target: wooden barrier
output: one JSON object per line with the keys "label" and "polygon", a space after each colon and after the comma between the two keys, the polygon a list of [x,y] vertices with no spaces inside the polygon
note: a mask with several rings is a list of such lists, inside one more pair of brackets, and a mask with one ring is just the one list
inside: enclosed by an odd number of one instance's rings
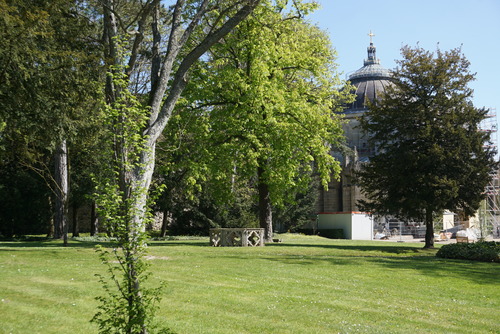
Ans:
{"label": "wooden barrier", "polygon": [[210,245],[216,247],[247,247],[264,246],[264,228],[211,228],[210,231]]}

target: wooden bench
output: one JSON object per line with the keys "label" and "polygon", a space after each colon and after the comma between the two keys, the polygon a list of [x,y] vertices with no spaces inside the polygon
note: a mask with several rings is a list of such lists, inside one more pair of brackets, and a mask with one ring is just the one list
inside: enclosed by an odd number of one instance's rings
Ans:
{"label": "wooden bench", "polygon": [[463,237],[465,236],[456,236],[456,242],[459,243],[467,243],[469,242],[469,238],[467,236]]}

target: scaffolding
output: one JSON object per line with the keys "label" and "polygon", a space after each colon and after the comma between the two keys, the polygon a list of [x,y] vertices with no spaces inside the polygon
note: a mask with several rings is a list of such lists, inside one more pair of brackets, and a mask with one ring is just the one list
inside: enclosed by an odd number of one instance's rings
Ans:
{"label": "scaffolding", "polygon": [[[495,238],[500,238],[500,189],[499,170],[491,172],[489,182],[485,189],[486,198],[479,212],[479,224],[478,228],[480,232],[480,237],[485,237],[491,235]],[[490,109],[487,116],[481,125],[481,130],[486,131],[490,133],[490,141],[487,146],[497,149],[497,119],[495,109]]]}

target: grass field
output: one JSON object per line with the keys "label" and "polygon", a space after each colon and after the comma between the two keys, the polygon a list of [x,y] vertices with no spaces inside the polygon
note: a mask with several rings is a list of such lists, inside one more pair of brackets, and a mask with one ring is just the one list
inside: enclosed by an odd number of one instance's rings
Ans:
{"label": "grass field", "polygon": [[[421,249],[422,244],[331,240],[314,237],[283,235],[283,243],[257,248],[213,248],[208,246],[208,239],[152,242],[148,252],[152,275],[150,281],[153,286],[159,279],[167,282],[157,313],[157,323],[177,333],[450,333],[500,333],[500,265],[496,264],[440,259],[434,257],[435,251]],[[68,248],[61,247],[60,242],[0,242],[0,333],[96,333],[97,327],[89,322],[95,312],[96,302],[93,297],[104,293],[94,274],[106,272],[93,249],[94,243],[71,241]]]}

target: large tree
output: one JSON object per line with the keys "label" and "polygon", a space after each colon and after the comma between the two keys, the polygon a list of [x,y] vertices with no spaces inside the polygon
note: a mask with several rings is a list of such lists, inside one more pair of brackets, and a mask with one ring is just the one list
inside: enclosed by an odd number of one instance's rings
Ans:
{"label": "large tree", "polygon": [[[106,82],[106,95],[105,118],[111,131],[109,138],[114,150],[111,156],[113,170],[110,182],[104,183],[101,207],[105,209],[102,213],[111,222],[119,240],[122,255],[118,256],[124,280],[119,287],[117,309],[110,310],[105,300],[102,305],[101,312],[96,315],[96,321],[105,328],[118,319],[123,319],[124,331],[147,333],[148,299],[142,286],[143,273],[144,235],[148,203],[148,194],[154,169],[156,144],[171,117],[172,111],[188,82],[190,69],[202,55],[247,17],[261,0],[181,0],[164,2],[159,0],[127,1],[113,0],[102,0],[103,37],[105,60],[109,70]],[[147,96],[133,96],[133,85],[139,71],[150,70],[143,85],[149,89]],[[207,17],[217,18],[211,26],[207,24]]]}
{"label": "large tree", "polygon": [[[144,125],[137,132],[127,137],[117,133],[115,152],[120,192],[124,202],[130,200],[132,209],[129,214],[131,232],[143,230],[146,210],[147,191],[150,185],[154,168],[156,143],[171,116],[172,111],[188,81],[188,73],[193,64],[209,49],[249,15],[258,4],[260,0],[224,1],[211,1],[207,0],[191,1],[179,0],[167,8],[162,8],[159,0],[150,0],[125,6],[121,1],[107,0],[103,2],[104,22],[104,41],[106,45],[106,58],[110,67],[110,72],[106,87],[106,99],[111,108],[122,108],[123,91],[129,85],[131,76],[137,69],[137,60],[141,52],[149,51],[151,55],[149,68],[151,68],[149,84],[150,89]],[[144,49],[145,38],[149,26],[153,39],[152,50]],[[206,16],[218,18],[213,26],[206,25]],[[122,49],[128,40],[130,51],[124,55]],[[114,124],[114,131],[121,131],[120,124]],[[125,85],[117,85],[115,80],[125,81]],[[119,118],[117,122],[127,121],[126,116]],[[161,27],[162,23],[167,23],[169,28]],[[130,139],[136,143],[127,142]]]}
{"label": "large tree", "polygon": [[212,180],[221,181],[227,193],[233,189],[235,179],[242,178],[253,180],[258,194],[260,227],[265,229],[265,240],[272,240],[272,206],[292,200],[297,190],[306,190],[309,183],[312,167],[316,168],[324,185],[341,170],[338,163],[330,154],[331,147],[340,145],[343,137],[339,118],[335,116],[341,104],[349,99],[349,90],[338,90],[343,83],[336,72],[335,54],[325,33],[305,20],[304,16],[316,7],[315,3],[307,1],[294,1],[293,6],[285,7],[281,4],[266,1],[250,17],[217,45],[211,49],[205,62],[199,65],[188,88],[183,112],[189,117],[195,112],[198,117],[191,122],[198,122],[198,134],[208,160],[208,166],[212,171]]}
{"label": "large tree", "polygon": [[0,65],[1,69],[0,84],[0,119],[6,123],[0,138],[6,148],[6,154],[0,155],[0,168],[9,164],[16,164],[29,168],[43,177],[47,185],[54,193],[56,211],[54,236],[60,238],[66,235],[67,221],[66,217],[68,193],[68,145],[77,140],[79,131],[92,112],[97,89],[95,85],[100,68],[96,44],[91,40],[93,28],[84,15],[84,11],[76,1],[54,0],[38,0],[26,1],[15,0],[0,2]]}
{"label": "large tree", "polygon": [[468,216],[474,215],[484,197],[484,189],[489,180],[489,175],[495,166],[493,149],[488,145],[489,133],[480,131],[480,124],[487,114],[487,109],[474,107],[472,103],[473,90],[467,85],[475,78],[469,68],[470,64],[459,48],[444,52],[438,49],[434,54],[419,47],[412,48],[407,46],[402,48],[402,58],[393,74],[394,85],[388,88],[387,93],[375,103],[369,104],[369,109],[361,120],[361,128],[370,135],[369,141],[376,149],[376,153],[359,173],[359,182],[367,199],[360,204],[364,209],[380,215],[393,215],[401,218],[425,221],[426,229],[425,248],[433,248],[433,215],[444,210],[461,211]]}

